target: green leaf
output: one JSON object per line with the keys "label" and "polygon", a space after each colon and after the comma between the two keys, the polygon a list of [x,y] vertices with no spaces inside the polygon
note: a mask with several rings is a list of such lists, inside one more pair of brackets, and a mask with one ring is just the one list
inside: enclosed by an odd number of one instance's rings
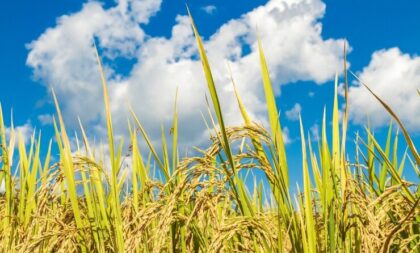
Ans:
{"label": "green leaf", "polygon": [[272,137],[275,142],[275,144],[278,154],[278,159],[280,164],[278,173],[280,174],[285,186],[288,187],[289,185],[288,166],[287,164],[286,153],[284,145],[283,135],[278,115],[278,112],[275,100],[275,98],[270,78],[269,72],[266,61],[264,53],[260,39],[258,39],[258,46],[260,58],[261,72],[262,76],[265,95],[267,105],[267,109],[269,116],[269,120],[272,133]]}
{"label": "green leaf", "polygon": [[315,224],[312,207],[311,186],[310,177],[308,167],[307,157],[306,150],[306,142],[303,127],[302,119],[300,117],[301,144],[302,142],[302,167],[303,171],[304,191],[304,200],[305,218],[306,230],[308,241],[308,245],[307,252],[312,253],[317,252],[316,247],[316,233]]}

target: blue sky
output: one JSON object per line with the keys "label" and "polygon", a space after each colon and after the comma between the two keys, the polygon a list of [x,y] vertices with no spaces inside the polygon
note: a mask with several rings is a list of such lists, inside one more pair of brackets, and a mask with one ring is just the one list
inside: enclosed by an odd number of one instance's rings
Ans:
{"label": "blue sky", "polygon": [[[75,117],[79,115],[93,137],[102,138],[104,130],[99,78],[90,50],[91,39],[95,39],[106,64],[116,123],[116,130],[123,136],[126,124],[126,106],[130,102],[157,142],[160,134],[160,123],[168,127],[172,115],[171,108],[176,87],[180,87],[181,134],[181,141],[186,145],[205,143],[206,136],[200,114],[206,86],[203,80],[192,35],[186,17],[185,1],[146,0],[139,6],[132,0],[108,1],[43,0],[37,1],[3,1],[0,5],[0,78],[0,100],[7,120],[12,107],[15,125],[28,132],[34,128],[43,128],[43,136],[52,136],[50,117],[54,110],[48,88],[53,87],[57,92],[70,128],[75,128]],[[351,49],[347,57],[351,70],[357,73],[399,113],[413,135],[418,136],[420,129],[420,102],[415,90],[420,87],[420,33],[418,29],[420,5],[417,1],[332,1],[310,0],[232,1],[200,1],[187,1],[206,44],[226,114],[232,124],[239,123],[237,110],[227,78],[226,61],[230,62],[241,93],[254,119],[264,123],[266,119],[260,81],[256,75],[259,71],[255,55],[255,27],[260,32],[278,95],[277,99],[288,140],[289,160],[296,171],[292,177],[297,181],[300,176],[300,145],[296,115],[301,112],[306,129],[316,139],[316,129],[320,127],[323,107],[331,108],[332,102],[334,73],[342,69],[342,48],[345,38]],[[383,137],[389,120],[378,104],[353,82],[350,94],[350,139],[369,118],[377,133]]]}

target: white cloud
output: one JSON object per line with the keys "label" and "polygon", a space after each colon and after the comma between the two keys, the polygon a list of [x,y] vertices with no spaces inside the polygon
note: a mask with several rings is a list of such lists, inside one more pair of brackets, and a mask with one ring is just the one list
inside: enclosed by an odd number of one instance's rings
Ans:
{"label": "white cloud", "polygon": [[51,114],[42,114],[37,116],[38,121],[40,122],[42,126],[49,125],[51,125],[53,122],[53,118]]}
{"label": "white cloud", "polygon": [[[34,132],[34,129],[31,123],[30,122],[26,122],[26,123],[22,125],[16,126],[13,128],[15,140],[15,146],[17,146],[17,144],[19,136],[21,136],[25,144],[28,144]],[[7,140],[10,140],[12,129],[11,127],[6,127],[5,131]]]}
{"label": "white cloud", "polygon": [[283,141],[285,145],[290,144],[292,142],[292,138],[290,136],[290,132],[288,128],[289,127],[284,127],[282,130]]}
{"label": "white cloud", "polygon": [[[35,77],[48,87],[53,87],[58,96],[68,123],[76,122],[76,114],[97,136],[104,132],[104,114],[100,80],[91,44],[92,38],[96,38],[105,62],[115,129],[120,134],[126,129],[127,105],[130,103],[155,142],[160,139],[160,124],[163,123],[168,130],[172,120],[175,91],[179,87],[179,106],[180,140],[185,145],[197,144],[207,139],[205,132],[205,126],[201,119],[200,111],[206,112],[205,96],[207,86],[203,77],[201,65],[197,58],[196,46],[188,18],[184,16],[178,16],[170,38],[148,36],[139,25],[147,23],[150,17],[159,9],[160,1],[149,0],[135,6],[134,1],[120,1],[114,8],[105,9],[97,2],[91,1],[84,5],[80,12],[58,18],[56,26],[48,29],[37,39],[29,45],[30,52],[27,59],[27,65],[33,68]],[[322,25],[319,21],[325,11],[325,5],[319,0],[271,0],[266,4],[222,25],[205,43],[227,124],[235,124],[241,121],[225,62],[229,61],[240,93],[251,116],[259,122],[266,123],[265,101],[261,81],[256,39],[256,27],[263,43],[275,91],[279,94],[281,85],[302,80],[311,80],[321,84],[332,78],[337,70],[341,69],[343,39],[323,39],[321,35]],[[128,75],[119,74],[117,69],[106,63],[117,57],[135,59],[135,63]],[[244,47],[250,48],[250,52],[245,54]]]}
{"label": "white cloud", "polygon": [[319,141],[320,139],[320,132],[319,125],[317,124],[315,124],[310,127],[311,141]]}
{"label": "white cloud", "polygon": [[143,24],[148,24],[150,17],[154,16],[160,9],[161,4],[162,0],[144,0],[140,1],[136,0],[117,0],[118,4],[117,8],[118,8],[120,12],[125,14],[124,17],[127,18],[131,18],[138,23]]}
{"label": "white cloud", "polygon": [[286,111],[285,113],[287,118],[292,121],[296,121],[300,119],[299,118],[302,108],[300,104],[298,103],[296,103],[291,109]]}
{"label": "white cloud", "polygon": [[19,133],[22,137],[22,140],[26,143],[28,143],[32,136],[34,132],[34,128],[33,128],[31,123],[28,122],[23,125],[19,126],[15,128],[16,134],[17,132],[19,137]]}
{"label": "white cloud", "polygon": [[217,11],[217,7],[213,5],[206,5],[208,6],[204,6],[200,9],[202,10],[206,13],[211,15],[212,14],[213,14]]}
{"label": "white cloud", "polygon": [[[390,48],[392,49],[381,50],[374,52],[369,65],[358,74],[361,80],[365,83],[382,99],[393,109],[406,126],[412,131],[419,131],[420,127],[420,99],[417,93],[417,89],[420,88],[420,57],[402,53],[399,48]],[[389,124],[390,119],[389,115],[376,99],[369,93],[365,87],[357,85],[349,88],[349,114],[352,121],[358,124],[366,124],[368,120],[372,126],[383,126]]]}
{"label": "white cloud", "polygon": [[[143,1],[139,2],[125,1],[120,1],[116,7],[106,10],[97,2],[92,1],[85,4],[80,12],[70,15],[65,15],[58,18],[56,27],[48,29],[36,40],[27,45],[30,50],[26,63],[33,68],[34,77],[41,80],[47,86],[53,88],[62,100],[64,113],[69,118],[74,119],[77,115],[86,120],[98,120],[102,107],[101,101],[102,99],[100,81],[92,44],[93,40],[97,39],[103,55],[109,58],[122,57],[131,58],[137,55],[139,44],[143,42],[145,35],[138,22],[144,23],[149,21],[145,13],[153,14],[155,8],[151,8],[156,4],[146,4],[150,2],[154,3],[160,1]],[[113,74],[112,69],[107,68],[107,74]],[[145,9],[143,13],[142,5]]]}
{"label": "white cloud", "polygon": [[[11,136],[11,135],[13,131],[14,140],[14,144],[15,144],[13,148],[17,148],[18,146],[18,141],[20,137],[19,137],[20,135],[25,144],[29,144],[29,142],[34,132],[34,130],[30,122],[26,122],[25,124],[17,126],[18,127],[7,127],[7,125],[5,129],[6,139],[8,143],[9,143]],[[5,180],[0,181],[0,193],[4,193],[5,191]],[[13,156],[12,156],[10,157],[9,158],[9,163],[13,165]],[[0,158],[0,164],[2,161],[0,156]]]}
{"label": "white cloud", "polygon": [[339,96],[343,96],[344,98],[345,94],[345,83],[341,83],[339,84],[338,85],[337,89],[337,93]]}

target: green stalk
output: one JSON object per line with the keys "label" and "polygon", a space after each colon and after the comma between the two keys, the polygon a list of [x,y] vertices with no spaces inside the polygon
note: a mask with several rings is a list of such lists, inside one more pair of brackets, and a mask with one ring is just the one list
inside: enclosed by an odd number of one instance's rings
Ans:
{"label": "green stalk", "polygon": [[115,157],[113,131],[109,100],[108,95],[108,90],[106,80],[97,48],[95,47],[96,56],[102,83],[104,100],[106,115],[107,128],[109,149],[110,154],[112,175],[111,180],[112,180],[111,189],[112,197],[110,198],[113,216],[114,229],[116,234],[117,250],[119,252],[124,252],[124,240],[123,236],[120,203],[117,179],[118,177],[119,164],[120,156],[119,151]]}
{"label": "green stalk", "polygon": [[[55,102],[56,108],[57,113],[60,126],[60,131],[55,119],[53,121],[58,146],[60,155],[60,160],[62,167],[67,183],[67,190],[71,203],[76,224],[78,231],[84,229],[84,224],[79,206],[76,187],[74,176],[74,166],[72,161],[72,157],[69,139],[68,139],[64,123],[55,93],[53,92],[53,97]],[[82,233],[78,233],[78,241],[81,246],[82,252],[86,252],[85,239]],[[63,197],[65,195],[62,193]]]}
{"label": "green stalk", "polygon": [[304,203],[305,223],[306,227],[305,227],[307,238],[308,246],[305,250],[305,252],[313,253],[317,252],[316,244],[316,236],[315,223],[313,215],[312,205],[311,190],[311,185],[309,172],[308,167],[306,151],[305,137],[303,129],[303,125],[300,117],[301,142],[302,144],[302,166],[303,170],[304,190]]}

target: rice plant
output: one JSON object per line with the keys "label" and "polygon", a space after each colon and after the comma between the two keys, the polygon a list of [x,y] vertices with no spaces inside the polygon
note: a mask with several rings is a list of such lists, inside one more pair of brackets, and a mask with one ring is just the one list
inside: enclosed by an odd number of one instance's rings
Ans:
{"label": "rice plant", "polygon": [[[304,120],[300,119],[303,183],[299,192],[292,193],[285,144],[262,42],[258,43],[262,81],[266,99],[269,124],[267,128],[252,121],[232,79],[236,98],[244,123],[236,127],[225,125],[218,95],[202,41],[191,17],[191,22],[209,91],[214,118],[210,114],[209,127],[217,129],[207,149],[198,149],[198,156],[180,157],[177,151],[178,133],[177,104],[174,105],[172,140],[168,140],[162,135],[162,151],[156,148],[133,111],[128,136],[131,178],[120,169],[125,155],[124,144],[114,136],[107,86],[98,52],[99,72],[102,78],[104,105],[107,126],[109,163],[103,158],[106,154],[92,147],[81,123],[81,138],[75,137],[77,145],[72,145],[55,95],[56,115],[54,122],[56,144],[51,142],[46,152],[41,152],[41,133],[34,133],[29,144],[12,129],[7,137],[0,107],[0,185],[4,184],[5,192],[0,194],[0,252],[310,252],[420,252],[420,189],[417,182],[408,182],[402,178],[403,170],[414,170],[419,178],[420,156],[412,139],[397,115],[376,94],[372,94],[385,108],[398,126],[407,145],[406,152],[401,156],[398,147],[401,137],[390,128],[385,146],[381,146],[371,130],[366,126],[366,138],[356,137],[355,157],[347,158],[347,143],[348,111],[347,104],[340,120],[336,77],[331,119],[331,132],[327,128],[328,115],[324,114],[320,141],[315,145],[305,133]],[[265,176],[266,182],[244,183],[249,173],[258,170]],[[54,144],[59,152],[58,162],[52,162],[51,152]],[[347,68],[344,63],[345,100],[347,100]],[[163,176],[162,181],[152,176],[152,170],[159,170]],[[140,141],[147,143],[148,150],[140,150]],[[128,179],[130,186],[127,190],[124,186]]]}

